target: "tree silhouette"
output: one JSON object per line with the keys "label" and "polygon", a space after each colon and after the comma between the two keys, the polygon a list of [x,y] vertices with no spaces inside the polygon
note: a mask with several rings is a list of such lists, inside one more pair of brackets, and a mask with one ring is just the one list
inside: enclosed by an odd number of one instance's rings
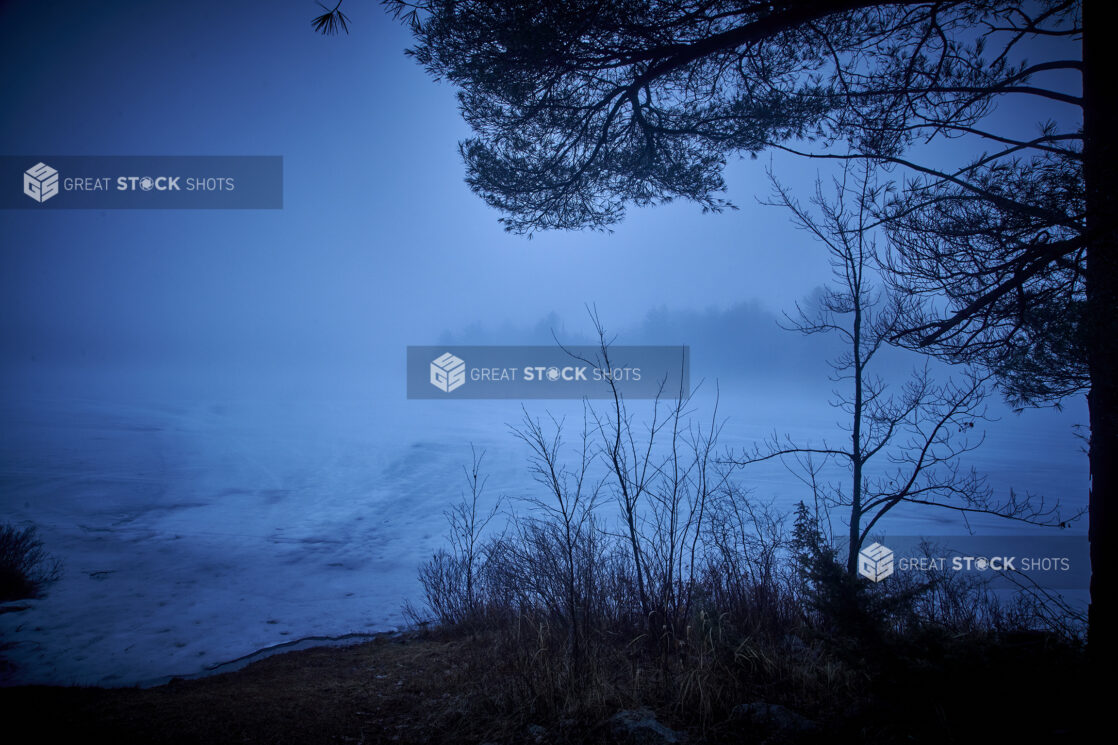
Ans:
{"label": "tree silhouette", "polygon": [[[1115,590],[1111,559],[1112,507],[1118,485],[1118,240],[1118,155],[1111,140],[1118,123],[1113,97],[1104,87],[1107,64],[1102,0],[923,2],[848,0],[761,3],[726,0],[647,0],[622,3],[486,0],[392,0],[385,5],[410,25],[417,43],[410,53],[434,75],[458,85],[461,112],[476,134],[460,144],[471,188],[502,213],[506,228],[520,233],[553,228],[605,228],[621,220],[627,208],[686,198],[711,211],[725,208],[723,170],[729,155],[779,148],[821,158],[867,157],[907,174],[887,222],[900,251],[897,282],[935,300],[920,307],[898,340],[950,359],[980,360],[998,373],[1010,397],[1025,403],[1049,401],[1087,389],[1091,421],[1090,539],[1092,564],[1091,648],[1102,653]],[[962,166],[921,163],[911,156],[920,143],[965,136],[993,150]],[[1024,137],[991,115],[999,103],[1017,101],[1046,106],[1038,134]]]}
{"label": "tree silhouette", "polygon": [[[913,182],[882,211],[894,252],[892,279],[897,289],[927,301],[912,305],[897,339],[904,344],[932,352],[951,361],[980,362],[997,374],[1009,399],[1021,405],[1055,402],[1090,387],[1085,335],[1087,326],[1085,283],[1087,248],[1081,151],[1071,150],[1061,153],[1042,153],[1028,162],[1014,161],[991,166],[979,165],[962,185],[938,179]],[[992,194],[1013,195],[1013,204],[973,197],[969,187],[976,185]],[[953,306],[946,314],[938,307],[946,296]]]}
{"label": "tree silhouette", "polygon": [[[954,510],[962,515],[987,514],[1037,525],[1064,525],[1056,505],[1047,507],[1042,498],[1019,499],[1012,491],[1007,499],[996,499],[983,476],[962,466],[961,457],[982,444],[974,429],[985,417],[986,378],[971,371],[945,383],[934,382],[927,364],[913,372],[899,387],[876,373],[878,355],[913,312],[912,298],[874,281],[886,253],[877,243],[880,188],[874,181],[873,163],[847,161],[834,182],[833,196],[826,195],[819,181],[809,206],[802,203],[769,172],[775,191],[770,203],[791,211],[794,223],[827,248],[834,280],[807,309],[797,304],[797,312],[789,317],[792,331],[838,336],[844,351],[831,362],[835,387],[833,405],[846,417],[838,424],[850,434],[844,443],[803,444],[775,435],[766,443],[735,459],[740,466],[779,458],[790,465],[829,507],[840,507],[848,525],[846,564],[848,574],[855,575],[860,548],[881,519],[900,504]],[[837,462],[850,476],[832,484],[818,482],[819,459]]]}

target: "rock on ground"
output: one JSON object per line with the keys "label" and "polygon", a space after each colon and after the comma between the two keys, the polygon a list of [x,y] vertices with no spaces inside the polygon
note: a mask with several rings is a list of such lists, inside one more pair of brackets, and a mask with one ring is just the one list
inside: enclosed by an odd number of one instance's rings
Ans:
{"label": "rock on ground", "polygon": [[653,712],[648,709],[643,708],[631,710],[622,710],[610,718],[610,727],[614,734],[624,740],[635,745],[668,745],[685,742],[685,737],[657,721]]}

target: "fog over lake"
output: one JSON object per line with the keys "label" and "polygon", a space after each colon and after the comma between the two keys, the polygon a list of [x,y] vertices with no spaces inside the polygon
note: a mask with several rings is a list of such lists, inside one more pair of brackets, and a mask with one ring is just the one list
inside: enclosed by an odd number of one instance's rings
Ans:
{"label": "fog over lake", "polygon": [[[406,602],[421,603],[416,566],[444,543],[444,512],[461,496],[472,447],[485,452],[486,499],[539,496],[526,464],[527,448],[508,431],[524,415],[566,417],[569,445],[581,424],[581,402],[406,400],[405,362],[408,345],[593,344],[592,305],[617,344],[689,346],[696,421],[709,422],[717,390],[724,452],[741,454],[775,433],[805,444],[842,441],[827,361],[843,350],[833,339],[785,331],[778,322],[800,302],[809,308],[832,275],[826,252],[777,208],[758,203],[770,190],[766,167],[801,194],[834,174],[823,164],[781,154],[727,163],[725,196],[738,207],[715,215],[683,202],[632,211],[612,232],[547,232],[528,238],[504,232],[497,215],[466,184],[456,143],[468,135],[452,86],[434,83],[404,51],[412,37],[375,3],[353,4],[360,35],[324,38],[310,29],[311,3],[94,2],[0,3],[0,102],[0,154],[48,159],[50,155],[266,155],[283,157],[283,210],[54,210],[16,209],[0,211],[0,517],[16,526],[37,525],[46,550],[64,561],[64,577],[25,610],[0,613],[5,658],[0,683],[132,684],[197,673],[292,640],[396,629]],[[1070,515],[1087,504],[1087,461],[1076,427],[1088,424],[1082,396],[1062,408],[1013,413],[993,394],[983,447],[965,457],[1001,496],[1030,493],[1061,500]],[[899,508],[879,525],[884,534],[1021,533],[1022,527],[935,509]],[[775,460],[737,474],[750,499],[785,513],[811,493]],[[925,358],[888,348],[875,363],[878,375],[899,385]],[[1031,127],[1036,119],[1008,104],[993,116]],[[638,431],[651,412],[648,401],[629,403]],[[937,379],[961,372],[932,362]],[[918,155],[934,163],[935,144]],[[1068,530],[1086,534],[1085,518]]]}
{"label": "fog over lake", "polygon": [[[403,624],[402,604],[422,602],[415,568],[446,541],[444,512],[461,497],[472,446],[485,452],[486,500],[504,496],[522,513],[520,498],[543,496],[526,467],[527,447],[508,431],[524,415],[564,418],[567,443],[575,445],[582,422],[582,402],[405,400],[402,370],[402,347],[359,364],[324,368],[306,360],[236,369],[42,366],[9,371],[1,412],[5,425],[0,441],[0,510],[12,521],[38,524],[47,546],[65,561],[65,577],[29,612],[0,615],[0,629],[18,640],[8,654],[20,667],[10,681],[127,684],[198,672],[264,648],[301,639],[388,630]],[[693,346],[694,422],[709,423],[717,391],[724,452],[741,454],[776,431],[806,445],[843,443],[822,359],[830,349],[815,338],[805,341],[775,327],[775,318],[755,307],[722,313],[674,314],[661,309],[628,335],[671,342],[681,329],[700,342]],[[993,397],[985,442],[962,462],[986,474],[998,496],[1012,489],[1060,499],[1069,514],[1086,504],[1086,459],[1073,426],[1086,418],[1081,408],[1013,413]],[[900,507],[879,524],[881,535],[1013,534],[1054,532],[981,516],[966,523],[954,511]],[[750,499],[785,513],[812,494],[776,461],[747,467],[737,474]],[[543,343],[552,326],[576,327],[552,316],[535,325],[498,330],[517,343]],[[495,336],[478,326],[471,331],[447,329],[443,343],[491,342]],[[629,401],[638,434],[650,420],[652,401]],[[903,378],[912,357],[885,359],[884,374]],[[746,323],[738,344],[725,344],[727,319]],[[842,511],[835,511],[835,529],[841,533]],[[751,376],[732,374],[754,365]],[[824,472],[842,479],[842,468]]]}

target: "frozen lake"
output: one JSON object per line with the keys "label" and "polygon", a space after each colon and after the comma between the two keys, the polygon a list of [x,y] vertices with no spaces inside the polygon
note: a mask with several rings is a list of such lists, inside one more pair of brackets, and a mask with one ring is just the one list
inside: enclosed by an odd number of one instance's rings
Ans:
{"label": "frozen lake", "polygon": [[[242,391],[208,400],[186,393],[174,403],[119,391],[77,400],[39,390],[5,397],[0,415],[0,513],[5,521],[37,524],[47,549],[64,560],[65,576],[28,610],[0,614],[0,631],[9,665],[2,682],[122,685],[196,673],[261,649],[304,638],[384,631],[401,625],[403,602],[420,600],[415,567],[443,542],[444,511],[460,494],[471,443],[485,451],[489,498],[535,493],[524,464],[525,446],[507,432],[521,415],[518,401],[406,401],[402,391],[384,390],[381,397],[317,399],[302,392]],[[1087,463],[1071,425],[1086,422],[1085,410],[1074,408],[1061,414],[1045,410],[1005,415],[987,427],[987,443],[968,461],[986,473],[999,493],[1014,489],[1060,497],[1071,509],[1086,503]],[[801,394],[792,386],[752,395],[724,385],[720,415],[728,418],[723,443],[743,447],[775,429],[805,439],[837,436],[825,394]],[[806,494],[779,466],[766,466],[742,474],[754,497],[789,507]],[[966,531],[954,513],[921,511],[891,516],[885,527],[894,533],[952,534]],[[581,420],[578,402],[525,402],[533,415],[567,414],[571,438]],[[981,530],[1021,533],[1020,528],[984,521]],[[709,394],[699,399],[701,414],[709,416]]]}

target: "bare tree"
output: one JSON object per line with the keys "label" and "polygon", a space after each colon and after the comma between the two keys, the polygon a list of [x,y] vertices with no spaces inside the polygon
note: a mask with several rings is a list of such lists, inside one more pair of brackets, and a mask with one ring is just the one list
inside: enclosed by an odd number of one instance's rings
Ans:
{"label": "bare tree", "polygon": [[668,421],[661,418],[661,399],[667,379],[663,379],[653,402],[651,418],[644,436],[639,438],[625,399],[612,372],[614,368],[610,348],[612,341],[608,336],[595,308],[587,308],[599,340],[597,355],[592,358],[575,353],[560,344],[571,356],[597,369],[611,390],[609,411],[590,410],[600,442],[599,454],[603,459],[610,475],[609,487],[618,503],[630,547],[642,613],[647,617],[652,608],[647,587],[647,565],[641,528],[643,505],[659,471],[653,457],[656,440]]}
{"label": "bare tree", "polygon": [[464,468],[469,494],[446,514],[451,530],[451,543],[453,552],[463,561],[466,595],[465,600],[467,609],[472,612],[476,610],[477,602],[475,589],[481,557],[481,541],[483,533],[500,509],[502,499],[497,499],[488,511],[482,511],[482,499],[488,478],[480,476],[485,451],[478,452],[471,443],[472,460],[469,468]]}
{"label": "bare tree", "polygon": [[804,334],[834,334],[841,339],[846,350],[831,362],[836,385],[834,406],[849,417],[839,425],[849,432],[847,444],[809,446],[776,437],[735,462],[745,464],[791,456],[819,456],[836,461],[849,470],[850,480],[823,488],[828,505],[841,507],[847,518],[847,570],[855,574],[858,553],[864,540],[889,511],[902,504],[933,506],[957,511],[965,516],[979,512],[1047,526],[1062,523],[1054,508],[1046,508],[1042,499],[1020,500],[1012,493],[1008,499],[997,501],[982,476],[961,466],[959,457],[981,445],[982,437],[971,438],[975,425],[986,417],[984,377],[972,372],[942,384],[934,382],[927,362],[898,388],[873,371],[875,359],[897,332],[910,307],[905,297],[873,282],[880,260],[875,217],[880,190],[874,183],[872,163],[847,164],[834,182],[834,197],[828,200],[819,181],[811,202],[815,210],[806,207],[773,177],[774,203],[791,211],[795,223],[828,249],[835,285],[825,289],[815,309],[798,308],[791,327]]}
{"label": "bare tree", "polygon": [[681,375],[680,389],[668,415],[670,426],[666,453],[656,467],[657,477],[649,491],[649,561],[650,575],[656,594],[656,607],[669,619],[680,621],[688,617],[693,599],[695,578],[706,557],[699,547],[707,527],[706,523],[713,501],[728,490],[734,466],[716,460],[715,451],[724,422],[720,420],[717,393],[709,420],[696,422],[690,405],[697,390],[685,391]]}
{"label": "bare tree", "polygon": [[[478,586],[482,573],[486,550],[485,532],[500,510],[503,500],[499,497],[487,511],[484,507],[484,495],[487,478],[481,475],[485,451],[478,452],[471,443],[471,465],[463,469],[466,477],[468,492],[463,492],[459,501],[444,512],[449,528],[448,537],[451,550],[440,549],[420,568],[420,581],[424,588],[428,604],[442,623],[460,623],[476,621],[482,604]],[[415,610],[409,610],[412,615],[419,617]]]}
{"label": "bare tree", "polygon": [[614,367],[610,339],[594,307],[587,308],[598,338],[597,352],[590,357],[567,350],[570,355],[594,367],[610,389],[609,402],[602,410],[589,406],[599,443],[597,452],[608,472],[607,487],[616,499],[631,554],[642,613],[649,619],[654,612],[662,615],[665,621],[681,621],[690,610],[695,576],[703,559],[701,546],[711,497],[726,490],[734,467],[714,457],[723,423],[719,421],[717,398],[708,422],[695,422],[691,405],[698,388],[688,388],[683,373],[687,355],[681,350],[678,387],[673,396],[666,391],[669,374],[660,379],[647,424],[638,427],[620,386],[612,374]]}
{"label": "bare tree", "polygon": [[[526,544],[536,546],[557,545],[561,554],[558,575],[567,623],[569,649],[573,660],[581,659],[583,629],[589,612],[590,592],[588,584],[593,568],[587,565],[587,548],[594,543],[595,519],[602,484],[592,480],[591,469],[594,458],[588,405],[584,403],[584,413],[577,461],[573,467],[565,466],[562,452],[563,421],[551,417],[551,435],[547,434],[539,419],[533,419],[525,409],[521,425],[511,428],[514,435],[527,444],[530,450],[529,464],[534,480],[543,486],[548,494],[548,499],[528,499],[543,517],[538,520],[529,517],[528,532],[538,534]],[[545,576],[555,573],[538,568],[533,574]],[[556,541],[547,540],[543,534],[555,533]]]}

